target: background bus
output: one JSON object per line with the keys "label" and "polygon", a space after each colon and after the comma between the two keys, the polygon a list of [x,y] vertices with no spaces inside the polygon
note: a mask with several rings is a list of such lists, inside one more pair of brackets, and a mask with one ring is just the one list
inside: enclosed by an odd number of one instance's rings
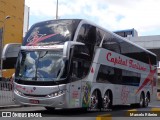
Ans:
{"label": "background bus", "polygon": [[2,69],[3,67],[2,71],[0,71],[1,72],[1,76],[0,79],[3,80],[10,79],[13,73],[15,73],[15,67],[17,58],[20,48],[21,44],[19,43],[9,43],[11,44],[6,44],[3,49],[2,56]]}
{"label": "background bus", "polygon": [[41,22],[36,24],[31,27],[23,41],[17,61],[14,84],[15,88],[14,91],[15,99],[18,104],[23,104],[40,105],[45,107],[49,110],[53,108],[78,108],[82,107],[94,109],[107,109],[112,107],[112,105],[127,104],[136,104],[141,107],[147,107],[149,102],[156,99],[156,84],[157,80],[156,55],[149,51],[103,28],[85,20],[78,19],[62,20],[54,20]]}
{"label": "background bus", "polygon": [[157,99],[160,100],[160,68],[158,68],[158,78],[157,91]]}

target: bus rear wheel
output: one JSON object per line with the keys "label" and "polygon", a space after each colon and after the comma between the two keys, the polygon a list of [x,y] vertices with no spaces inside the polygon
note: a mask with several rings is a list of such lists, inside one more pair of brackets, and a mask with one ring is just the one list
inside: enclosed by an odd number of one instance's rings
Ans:
{"label": "bus rear wheel", "polygon": [[149,99],[149,95],[147,94],[145,98],[145,100],[144,107],[148,107],[148,105],[150,100]]}
{"label": "bus rear wheel", "polygon": [[109,91],[107,91],[104,96],[103,101],[103,107],[104,109],[108,109],[111,108],[111,96]]}
{"label": "bus rear wheel", "polygon": [[145,98],[143,93],[142,92],[140,96],[139,107],[141,108],[145,106]]}

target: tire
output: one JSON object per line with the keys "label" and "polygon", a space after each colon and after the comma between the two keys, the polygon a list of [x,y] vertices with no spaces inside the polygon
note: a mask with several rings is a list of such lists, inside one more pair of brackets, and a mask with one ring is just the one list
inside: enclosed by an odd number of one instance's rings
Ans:
{"label": "tire", "polygon": [[143,108],[145,105],[145,99],[144,94],[141,93],[140,97],[139,106],[141,108]]}
{"label": "tire", "polygon": [[111,94],[109,91],[107,91],[104,96],[103,99],[103,108],[106,109],[110,109],[112,106],[112,101],[110,93]]}
{"label": "tire", "polygon": [[45,107],[47,111],[55,111],[55,108],[53,107]]}
{"label": "tire", "polygon": [[90,109],[98,109],[98,105],[99,103],[98,99],[98,95],[97,91],[94,91],[91,96],[91,100]]}
{"label": "tire", "polygon": [[149,95],[147,94],[145,98],[145,100],[144,107],[148,107],[149,101]]}

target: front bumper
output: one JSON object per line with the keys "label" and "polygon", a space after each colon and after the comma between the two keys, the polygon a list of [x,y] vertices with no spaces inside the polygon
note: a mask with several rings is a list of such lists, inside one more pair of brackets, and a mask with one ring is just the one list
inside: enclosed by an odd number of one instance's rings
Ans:
{"label": "front bumper", "polygon": [[[66,100],[66,93],[64,93],[58,96],[52,97],[37,97],[25,96],[18,94],[15,90],[14,92],[15,102],[16,104],[27,105],[34,105],[43,106],[47,107],[46,106],[50,107],[61,108],[68,108]],[[33,101],[39,101],[35,103]]]}

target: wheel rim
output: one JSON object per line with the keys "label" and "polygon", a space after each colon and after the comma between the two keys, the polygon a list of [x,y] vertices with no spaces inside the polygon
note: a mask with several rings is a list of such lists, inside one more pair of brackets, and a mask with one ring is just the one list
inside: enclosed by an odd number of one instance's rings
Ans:
{"label": "wheel rim", "polygon": [[105,95],[103,101],[103,105],[104,109],[108,109],[110,104],[110,100],[109,95]]}
{"label": "wheel rim", "polygon": [[145,107],[147,107],[149,102],[149,100],[147,96],[145,99]]}
{"label": "wheel rim", "polygon": [[144,103],[143,95],[141,95],[140,100],[140,107],[143,107]]}
{"label": "wheel rim", "polygon": [[98,105],[98,99],[96,95],[92,95],[91,100],[91,109],[97,109]]}

